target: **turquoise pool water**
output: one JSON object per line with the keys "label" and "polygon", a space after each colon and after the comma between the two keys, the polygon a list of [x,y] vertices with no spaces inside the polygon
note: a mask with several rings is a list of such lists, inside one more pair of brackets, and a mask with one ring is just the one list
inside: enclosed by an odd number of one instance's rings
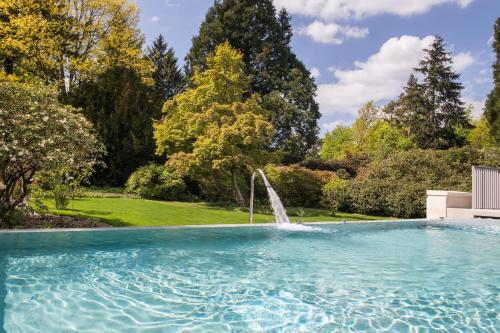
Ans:
{"label": "turquoise pool water", "polygon": [[310,231],[295,232],[275,229],[271,227],[108,231],[0,234],[1,288],[0,318],[4,333],[107,332],[404,332],[500,332],[500,228],[485,227],[428,225],[420,222],[400,222],[355,225],[321,225]]}

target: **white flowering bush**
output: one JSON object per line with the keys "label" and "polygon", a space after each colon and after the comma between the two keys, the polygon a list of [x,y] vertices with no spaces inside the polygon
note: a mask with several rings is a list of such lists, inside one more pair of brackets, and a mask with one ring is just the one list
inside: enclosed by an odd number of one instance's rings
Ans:
{"label": "white flowering bush", "polygon": [[97,140],[91,123],[84,118],[78,111],[70,106],[62,105],[57,101],[57,96],[54,90],[41,84],[12,82],[4,80],[0,82],[0,221],[9,225],[9,217],[16,208],[24,202],[28,194],[28,185],[37,173],[43,172],[64,177],[77,175],[80,180],[91,174],[94,165],[98,163],[100,157],[104,151],[102,144]]}

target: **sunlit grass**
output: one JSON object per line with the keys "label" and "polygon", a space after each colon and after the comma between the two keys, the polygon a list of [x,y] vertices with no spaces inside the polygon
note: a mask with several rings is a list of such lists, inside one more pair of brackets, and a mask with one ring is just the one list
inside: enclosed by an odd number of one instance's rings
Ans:
{"label": "sunlit grass", "polygon": [[[53,200],[44,200],[51,213],[100,219],[114,226],[162,226],[185,225],[220,224],[241,224],[249,222],[249,213],[236,208],[216,206],[206,203],[178,202],[167,202],[118,197],[99,197],[95,198],[85,198],[71,201],[67,210],[55,210]],[[344,221],[385,219],[387,218],[358,214],[339,213],[332,217],[327,209],[298,209],[290,208],[288,212],[292,221],[310,222],[325,221]],[[255,223],[273,222],[273,215],[259,213],[254,216]]]}

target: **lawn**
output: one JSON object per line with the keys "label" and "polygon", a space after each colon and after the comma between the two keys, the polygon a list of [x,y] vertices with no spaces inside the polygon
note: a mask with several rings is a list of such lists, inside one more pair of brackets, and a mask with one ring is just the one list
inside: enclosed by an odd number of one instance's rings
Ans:
{"label": "lawn", "polygon": [[[45,201],[50,213],[65,215],[73,215],[100,219],[114,226],[161,226],[215,224],[241,224],[249,222],[249,213],[236,208],[215,206],[205,203],[169,202],[147,200],[118,197],[102,197],[98,198],[84,198],[71,201],[67,210],[55,210],[53,199]],[[302,216],[296,216],[296,209],[288,209],[291,221],[311,222],[324,221],[341,221],[386,219],[387,218],[357,214],[338,213],[334,218],[327,209],[304,209]],[[256,214],[253,220],[257,223],[273,222],[273,216],[269,214]]]}

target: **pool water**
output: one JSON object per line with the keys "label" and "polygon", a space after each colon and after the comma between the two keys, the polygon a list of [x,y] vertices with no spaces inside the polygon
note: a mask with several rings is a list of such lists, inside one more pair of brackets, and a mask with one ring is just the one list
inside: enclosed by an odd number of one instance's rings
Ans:
{"label": "pool water", "polygon": [[364,224],[320,225],[309,231],[278,230],[272,227],[133,230],[78,232],[18,233],[0,234],[0,260],[3,267],[0,278],[0,321],[4,332],[30,333],[89,332],[354,332],[500,332],[500,229],[496,227],[472,227],[468,225],[445,225],[416,222],[393,222]]}

